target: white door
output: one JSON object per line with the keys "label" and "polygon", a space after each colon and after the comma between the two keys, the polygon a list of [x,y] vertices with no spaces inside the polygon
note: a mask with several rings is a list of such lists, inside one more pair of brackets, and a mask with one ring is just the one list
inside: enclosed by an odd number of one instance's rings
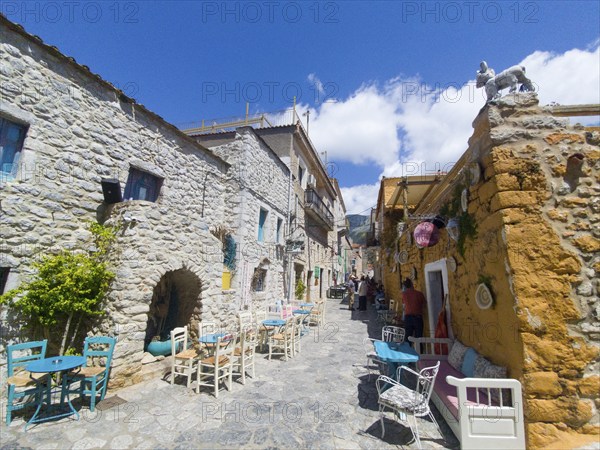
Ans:
{"label": "white door", "polygon": [[425,268],[426,291],[427,303],[428,321],[430,336],[434,337],[435,333],[435,329],[442,307],[444,296],[448,293],[448,300],[446,304],[446,315],[449,337],[453,337],[451,326],[451,319],[449,301],[450,296],[448,290],[448,276],[446,262],[446,258],[427,264]]}

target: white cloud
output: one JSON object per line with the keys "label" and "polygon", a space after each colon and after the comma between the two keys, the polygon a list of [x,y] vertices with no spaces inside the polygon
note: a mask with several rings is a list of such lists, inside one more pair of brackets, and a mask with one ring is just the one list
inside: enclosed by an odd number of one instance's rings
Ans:
{"label": "white cloud", "polygon": [[376,206],[379,187],[379,182],[370,185],[368,184],[355,186],[341,189],[342,194],[346,208],[347,214],[355,214],[368,215],[371,208]]}

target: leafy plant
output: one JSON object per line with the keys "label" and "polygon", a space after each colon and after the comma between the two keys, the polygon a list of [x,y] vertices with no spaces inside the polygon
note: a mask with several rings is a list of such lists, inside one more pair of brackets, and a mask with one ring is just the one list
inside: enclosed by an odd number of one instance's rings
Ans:
{"label": "leafy plant", "polygon": [[[63,250],[56,254],[44,256],[32,264],[36,271],[31,280],[23,282],[19,287],[0,296],[0,304],[8,304],[20,312],[28,321],[29,326],[41,328],[44,336],[51,344],[60,337],[59,355],[62,355],[67,347],[72,347],[82,322],[86,319],[103,314],[103,300],[115,275],[108,269],[106,258],[116,238],[116,229],[93,223],[89,228],[93,238],[94,249],[86,251],[75,251]],[[62,329],[62,335],[56,332]]]}
{"label": "leafy plant", "polygon": [[295,293],[296,299],[300,300],[303,299],[306,290],[306,286],[303,282],[302,279],[298,279],[296,283],[295,289]]}

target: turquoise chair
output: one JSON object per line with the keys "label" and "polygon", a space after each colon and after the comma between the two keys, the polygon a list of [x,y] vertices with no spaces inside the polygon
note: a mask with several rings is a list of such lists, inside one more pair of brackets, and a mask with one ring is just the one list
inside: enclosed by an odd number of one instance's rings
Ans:
{"label": "turquoise chair", "polygon": [[[47,344],[47,340],[10,345],[7,348],[7,372],[8,396],[6,416],[6,424],[10,425],[12,418],[12,412],[40,402],[45,389],[47,388],[48,375],[43,373],[33,373],[23,370],[25,366],[34,361],[45,358]],[[17,403],[14,402],[19,399],[25,399]]]}
{"label": "turquoise chair", "polygon": [[[97,337],[89,337],[85,339],[83,356],[86,357],[86,365],[77,371],[70,372],[68,375],[68,384],[79,381],[80,383],[79,388],[74,392],[79,392],[81,397],[86,396],[90,396],[90,412],[95,411],[96,398],[99,394],[101,402],[104,398],[106,393],[113,353],[116,342],[116,338],[99,336]],[[103,365],[93,365],[93,360],[103,359]]]}

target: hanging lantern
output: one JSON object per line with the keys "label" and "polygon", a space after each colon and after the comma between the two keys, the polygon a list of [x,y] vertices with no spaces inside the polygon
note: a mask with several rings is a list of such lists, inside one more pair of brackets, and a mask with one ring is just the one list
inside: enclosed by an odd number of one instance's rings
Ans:
{"label": "hanging lantern", "polygon": [[420,248],[429,247],[434,246],[439,240],[439,230],[433,223],[429,222],[423,222],[416,226],[414,233],[414,237],[416,245]]}
{"label": "hanging lantern", "polygon": [[459,237],[460,233],[459,222],[456,218],[451,218],[448,222],[446,226],[447,231],[449,236],[452,240],[457,241]]}

